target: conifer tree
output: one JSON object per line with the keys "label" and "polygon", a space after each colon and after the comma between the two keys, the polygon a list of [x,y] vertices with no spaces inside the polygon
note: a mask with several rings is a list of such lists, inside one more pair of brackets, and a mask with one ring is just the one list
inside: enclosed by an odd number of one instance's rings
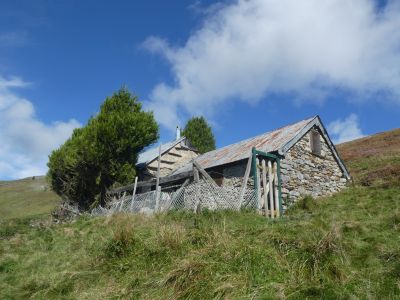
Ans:
{"label": "conifer tree", "polygon": [[211,128],[203,116],[199,117],[194,117],[189,120],[183,130],[183,135],[187,137],[191,143],[200,153],[204,153],[215,149],[215,139]]}
{"label": "conifer tree", "polygon": [[48,177],[53,190],[58,194],[84,208],[89,208],[96,199],[100,203],[104,204],[106,190],[115,183],[126,184],[131,183],[136,174],[135,167],[139,152],[145,147],[155,142],[158,138],[158,127],[152,112],[143,111],[137,97],[132,95],[127,89],[123,88],[106,99],[100,108],[99,114],[89,120],[86,126],[75,130],[70,138],[58,149],[50,153],[48,165]]}

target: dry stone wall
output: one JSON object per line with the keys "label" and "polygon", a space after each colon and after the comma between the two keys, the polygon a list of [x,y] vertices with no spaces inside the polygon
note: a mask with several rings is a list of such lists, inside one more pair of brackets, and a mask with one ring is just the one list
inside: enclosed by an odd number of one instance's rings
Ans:
{"label": "dry stone wall", "polygon": [[320,135],[321,149],[321,155],[312,154],[310,142],[310,135],[308,132],[304,137],[297,142],[288,152],[284,159],[281,160],[282,193],[284,205],[288,205],[290,203],[305,195],[310,195],[314,197],[329,195],[338,191],[346,186],[347,181],[343,174],[330,149],[322,135]]}
{"label": "dry stone wall", "polygon": [[224,168],[223,173],[223,186],[236,187],[241,187],[243,183],[243,178],[245,173],[247,161],[245,161],[245,162],[231,166]]}

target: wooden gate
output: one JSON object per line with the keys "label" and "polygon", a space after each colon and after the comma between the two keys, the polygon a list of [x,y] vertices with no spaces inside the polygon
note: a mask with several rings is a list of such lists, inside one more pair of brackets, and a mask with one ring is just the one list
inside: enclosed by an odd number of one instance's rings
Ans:
{"label": "wooden gate", "polygon": [[280,158],[276,155],[270,153],[266,153],[253,148],[252,151],[252,167],[254,182],[254,186],[257,198],[258,210],[267,217],[275,218],[280,216],[282,212],[281,185],[280,168]]}

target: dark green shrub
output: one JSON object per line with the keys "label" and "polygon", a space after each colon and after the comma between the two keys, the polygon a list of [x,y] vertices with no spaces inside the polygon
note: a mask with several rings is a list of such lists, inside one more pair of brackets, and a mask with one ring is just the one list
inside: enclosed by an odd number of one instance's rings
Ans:
{"label": "dark green shrub", "polygon": [[117,183],[122,184],[127,184],[131,182],[136,174],[135,166],[139,152],[158,139],[158,126],[152,113],[143,111],[141,105],[136,96],[131,95],[126,89],[121,89],[111,97],[107,98],[100,108],[99,114],[89,120],[86,126],[75,130],[70,138],[58,149],[51,153],[48,164],[48,177],[53,190],[61,196],[77,204],[82,208],[87,209],[98,199],[96,203],[104,204],[105,195],[108,188]]}

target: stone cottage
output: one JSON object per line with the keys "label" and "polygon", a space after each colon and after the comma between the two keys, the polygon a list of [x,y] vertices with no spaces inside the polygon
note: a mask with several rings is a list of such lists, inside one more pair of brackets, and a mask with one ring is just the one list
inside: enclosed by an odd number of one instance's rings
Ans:
{"label": "stone cottage", "polygon": [[[204,190],[200,187],[196,188],[196,184],[202,184],[198,181],[199,171],[215,186],[216,193],[220,195],[231,195],[229,202],[231,207],[238,208],[245,204],[244,199],[256,198],[250,202],[262,212],[271,216],[278,215],[290,203],[305,195],[310,195],[318,197],[332,194],[345,187],[350,175],[334,146],[319,116],[315,116],[298,122],[201,155],[192,147],[187,139],[179,137],[174,141],[161,146],[161,159],[158,160],[159,148],[155,147],[141,154],[137,166],[139,170],[140,180],[137,184],[137,194],[156,189],[156,174],[159,160],[160,162],[160,177],[158,183],[163,191],[180,189],[189,182],[196,183],[185,189],[185,201],[195,203],[199,197],[204,198]],[[114,190],[115,193],[134,189],[134,184]],[[200,191],[194,200],[187,197],[191,189]]]}
{"label": "stone cottage", "polygon": [[[238,187],[242,185],[248,163],[253,148],[263,152],[273,154],[280,158],[281,193],[284,202],[291,202],[304,195],[310,194],[314,197],[329,195],[342,189],[350,178],[349,173],[334,146],[319,116],[315,116],[267,133],[200,155],[195,160],[214,180],[220,186],[227,186]],[[189,177],[192,165],[190,163],[171,173],[171,179],[183,180],[178,174],[185,174]]]}

